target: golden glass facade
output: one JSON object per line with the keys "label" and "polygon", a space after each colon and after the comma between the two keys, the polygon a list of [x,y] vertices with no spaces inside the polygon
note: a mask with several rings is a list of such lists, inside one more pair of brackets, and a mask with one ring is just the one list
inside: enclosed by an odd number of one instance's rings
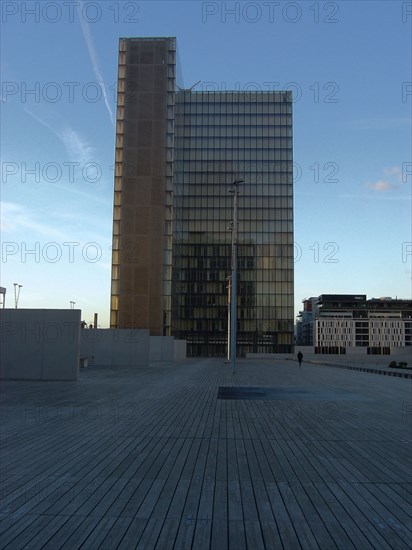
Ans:
{"label": "golden glass facade", "polygon": [[232,196],[227,190],[236,178],[244,181],[239,185],[238,266],[238,354],[293,352],[293,252],[292,96],[290,92],[196,92],[176,87],[177,69],[175,38],[120,39],[112,276],[112,327],[149,328],[152,334],[168,334],[187,340],[189,356],[225,356],[227,347],[228,299],[227,279],[231,270],[231,244]]}
{"label": "golden glass facade", "polygon": [[119,40],[119,52],[114,197],[111,303],[111,328],[148,328],[153,335],[171,335],[172,218],[173,200],[174,108],[175,94],[176,38],[132,38]]}

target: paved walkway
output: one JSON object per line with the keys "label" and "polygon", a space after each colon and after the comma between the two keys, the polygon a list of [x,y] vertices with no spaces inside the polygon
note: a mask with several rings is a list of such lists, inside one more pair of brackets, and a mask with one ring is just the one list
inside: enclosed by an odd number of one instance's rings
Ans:
{"label": "paved walkway", "polygon": [[412,368],[397,368],[389,367],[388,364],[376,362],[376,363],[370,361],[366,362],[358,362],[351,360],[340,361],[334,358],[333,359],[320,361],[312,360],[308,361],[317,364],[342,368],[387,376],[392,376],[412,379]]}
{"label": "paved walkway", "polygon": [[0,548],[18,549],[99,548],[219,549],[268,548],[410,549],[412,537],[411,497],[412,489],[412,404],[410,380],[310,364],[299,365],[292,361],[240,360],[234,376],[221,360],[207,359],[145,369],[83,368],[79,382],[3,382],[1,398],[2,439]]}

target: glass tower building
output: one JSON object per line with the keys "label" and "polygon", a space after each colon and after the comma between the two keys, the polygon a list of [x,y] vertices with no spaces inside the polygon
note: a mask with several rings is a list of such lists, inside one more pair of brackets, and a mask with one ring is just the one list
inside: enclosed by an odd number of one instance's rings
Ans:
{"label": "glass tower building", "polygon": [[[120,39],[120,52],[117,135],[121,129],[124,137],[117,139],[113,259],[112,280],[112,327],[149,328],[153,334],[168,334],[187,341],[188,356],[222,356],[226,355],[228,336],[228,278],[231,274],[232,204],[231,184],[238,180],[238,231],[237,354],[293,352],[293,265],[293,183],[292,98],[290,92],[204,92],[183,89],[178,78],[175,38],[157,39]],[[136,234],[143,207],[148,221],[157,219],[157,235],[149,235],[152,225],[146,224],[146,235]],[[130,252],[138,248],[147,245],[149,257],[132,256]],[[151,158],[150,172],[140,176],[141,166]],[[148,111],[142,106],[152,96],[152,110]],[[157,50],[160,55],[143,56],[142,51]],[[138,280],[142,273],[147,274],[146,287]],[[158,119],[154,108],[155,102],[159,103]],[[155,318],[150,305],[157,305]],[[160,201],[153,204],[153,192]],[[150,319],[156,319],[156,326],[150,326]],[[147,132],[149,125],[152,131],[149,140]],[[126,220],[132,216],[132,226]],[[153,135],[155,125],[159,133]],[[147,197],[143,205],[140,198]],[[157,83],[158,89],[150,91]]]}

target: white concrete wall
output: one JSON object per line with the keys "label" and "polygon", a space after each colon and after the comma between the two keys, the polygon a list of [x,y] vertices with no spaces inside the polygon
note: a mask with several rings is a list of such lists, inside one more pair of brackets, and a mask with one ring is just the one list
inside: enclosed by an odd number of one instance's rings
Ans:
{"label": "white concrete wall", "polygon": [[88,365],[146,367],[149,365],[149,331],[144,329],[82,329],[80,334],[81,336],[80,352],[81,357],[88,357]]}
{"label": "white concrete wall", "polygon": [[172,362],[176,360],[186,359],[186,341],[175,341],[173,337],[161,336],[150,336],[148,330],[132,329],[81,329],[80,357],[88,358],[88,366],[99,365],[130,366],[147,367],[150,362]]}
{"label": "white concrete wall", "polygon": [[356,355],[357,356],[361,355],[362,356],[367,355],[367,347],[359,346],[349,346],[347,347],[346,348],[346,355],[352,356]]}
{"label": "white concrete wall", "polygon": [[391,348],[391,355],[367,355],[367,347],[350,347],[346,348],[346,354],[315,354],[313,346],[303,346],[295,345],[295,350],[294,354],[247,354],[247,358],[284,360],[282,359],[297,359],[297,354],[300,350],[303,355],[303,361],[344,362],[351,362],[377,363],[388,363],[394,360],[401,361],[405,361],[412,365],[412,347],[403,347]]}
{"label": "white concrete wall", "polygon": [[367,355],[367,347],[346,347],[346,354],[315,354],[313,346],[295,346],[295,357],[299,350],[301,350],[305,360],[316,361],[316,360],[333,362],[334,361],[345,362],[355,361],[367,363],[388,363],[394,360],[398,361],[403,360],[412,364],[412,346],[391,348],[391,352],[390,355]]}
{"label": "white concrete wall", "polygon": [[283,360],[296,358],[294,354],[276,353],[275,353],[247,353],[245,358],[254,359],[264,359]]}
{"label": "white concrete wall", "polygon": [[180,361],[186,359],[187,355],[187,344],[186,340],[174,340],[174,361]]}
{"label": "white concrete wall", "polygon": [[1,340],[0,367],[0,378],[7,379],[36,380],[77,380],[79,372],[79,345],[81,314],[81,310],[25,309],[0,309]]}
{"label": "white concrete wall", "polygon": [[174,338],[169,336],[150,336],[150,362],[163,361],[173,361],[174,355]]}

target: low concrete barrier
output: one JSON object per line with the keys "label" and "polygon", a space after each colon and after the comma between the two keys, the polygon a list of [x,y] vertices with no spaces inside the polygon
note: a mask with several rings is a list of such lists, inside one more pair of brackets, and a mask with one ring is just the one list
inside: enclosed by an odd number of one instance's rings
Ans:
{"label": "low concrete barrier", "polygon": [[79,373],[79,347],[81,314],[81,310],[33,309],[0,309],[1,340],[0,367],[0,378],[4,379],[25,380],[77,380]]}
{"label": "low concrete barrier", "polygon": [[173,361],[174,353],[174,338],[170,336],[150,336],[150,354],[149,358],[151,362],[168,361]]}
{"label": "low concrete barrier", "polygon": [[87,359],[88,366],[96,365],[105,366],[116,366],[147,367],[149,364],[149,331],[144,329],[82,329],[80,343],[80,355],[83,359]]}
{"label": "low concrete barrier", "polygon": [[187,344],[186,340],[174,340],[174,361],[179,361],[183,360],[187,358]]}

